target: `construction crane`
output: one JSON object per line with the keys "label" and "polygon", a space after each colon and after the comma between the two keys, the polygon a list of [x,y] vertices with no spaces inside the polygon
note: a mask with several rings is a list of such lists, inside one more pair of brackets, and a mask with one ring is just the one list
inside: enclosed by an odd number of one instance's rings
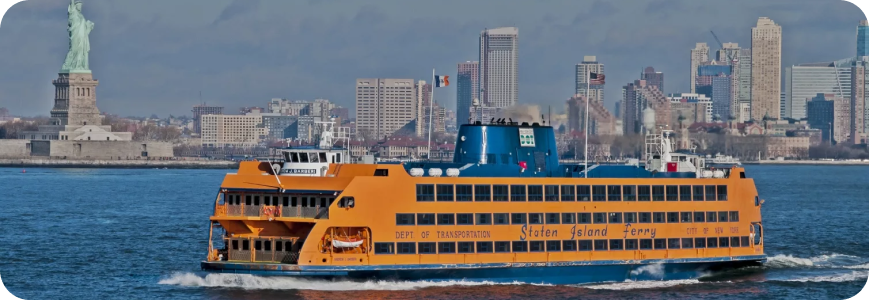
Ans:
{"label": "construction crane", "polygon": [[731,51],[726,51],[722,43],[714,32],[710,30],[710,32],[713,36],[717,43],[718,43],[722,50],[725,50],[725,54],[727,55],[727,61],[732,65],[736,62],[732,56],[732,55]]}

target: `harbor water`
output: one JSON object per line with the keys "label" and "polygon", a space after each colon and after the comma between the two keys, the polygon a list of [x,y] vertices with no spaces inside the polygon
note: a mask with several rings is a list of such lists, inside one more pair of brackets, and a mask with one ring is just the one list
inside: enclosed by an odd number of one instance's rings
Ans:
{"label": "harbor water", "polygon": [[864,166],[746,166],[748,175],[754,179],[762,199],[766,200],[763,209],[765,244],[769,260],[766,265],[706,276],[697,280],[599,283],[595,284],[559,286],[524,283],[499,284],[467,282],[459,278],[448,282],[332,281],[226,274],[209,274],[199,271],[199,262],[204,259],[207,249],[208,219],[223,176],[228,170],[115,169],[26,169],[0,168],[0,275],[8,291],[23,299],[328,299],[349,298],[418,299],[422,298],[461,299],[556,299],[569,298],[602,299],[622,298],[635,299],[846,299],[856,294],[866,285],[869,269],[869,168]]}

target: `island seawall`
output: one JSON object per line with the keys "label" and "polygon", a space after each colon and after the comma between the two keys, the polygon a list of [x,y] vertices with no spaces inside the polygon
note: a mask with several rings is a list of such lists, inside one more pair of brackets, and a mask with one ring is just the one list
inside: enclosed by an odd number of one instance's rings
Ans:
{"label": "island seawall", "polygon": [[158,168],[181,169],[233,169],[237,168],[239,163],[234,161],[212,160],[80,160],[58,159],[41,159],[27,158],[25,159],[0,159],[0,167],[34,167],[57,168]]}

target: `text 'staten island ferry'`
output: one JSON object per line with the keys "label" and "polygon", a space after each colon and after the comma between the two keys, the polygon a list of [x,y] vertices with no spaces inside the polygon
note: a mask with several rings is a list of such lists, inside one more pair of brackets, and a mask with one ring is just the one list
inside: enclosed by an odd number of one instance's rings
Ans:
{"label": "text 'staten island ferry'", "polygon": [[681,279],[695,278],[712,271],[764,263],[766,257],[762,246],[761,203],[753,182],[741,167],[707,168],[704,157],[672,151],[668,130],[647,136],[645,167],[625,165],[597,165],[584,170],[582,166],[559,164],[553,127],[535,124],[498,122],[487,124],[476,123],[460,126],[453,163],[349,164],[344,150],[328,149],[332,143],[329,131],[320,148],[284,150],[282,165],[253,161],[242,162],[237,173],[226,174],[215,203],[207,260],[200,263],[204,271],[331,278],[421,280],[454,280],[567,284],[610,281]]}

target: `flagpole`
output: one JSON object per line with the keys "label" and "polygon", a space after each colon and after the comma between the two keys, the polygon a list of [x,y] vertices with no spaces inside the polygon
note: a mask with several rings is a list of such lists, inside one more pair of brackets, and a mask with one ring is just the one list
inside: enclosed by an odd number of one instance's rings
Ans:
{"label": "flagpole", "polygon": [[588,146],[589,124],[589,110],[590,104],[589,106],[590,101],[589,97],[590,87],[590,70],[589,66],[586,66],[587,75],[586,104],[585,128],[585,152],[584,171],[584,175],[587,179],[588,171]]}
{"label": "flagpole", "polygon": [[[428,155],[427,159],[431,160],[430,154],[431,152],[431,146],[432,126],[433,108],[434,96],[434,92],[436,88],[435,77],[435,70],[433,67],[432,76],[431,88],[430,97],[430,109],[429,114],[430,114],[428,130]],[[424,114],[423,117],[424,119]]]}

